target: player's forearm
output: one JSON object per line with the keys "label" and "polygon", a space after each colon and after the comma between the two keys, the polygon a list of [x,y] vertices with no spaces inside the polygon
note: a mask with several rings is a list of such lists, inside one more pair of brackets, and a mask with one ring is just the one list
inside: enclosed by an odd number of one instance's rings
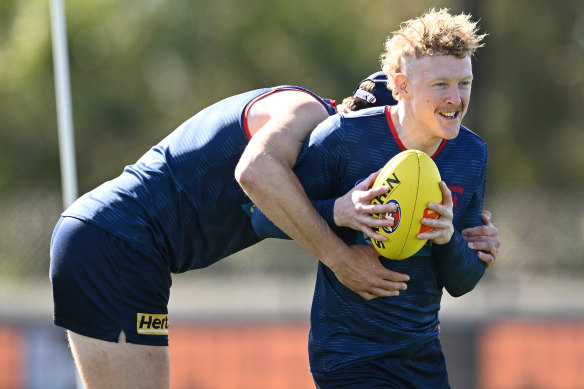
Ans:
{"label": "player's forearm", "polygon": [[[269,219],[261,209],[257,205],[252,213],[252,226],[260,238],[264,239],[268,238],[287,239],[291,238]],[[321,217],[327,222],[330,227],[335,230],[339,227],[334,224],[334,212],[333,210],[336,199],[331,199],[329,200],[315,200],[311,201],[313,206]]]}
{"label": "player's forearm", "polygon": [[251,217],[252,223],[253,228],[257,235],[262,239],[272,238],[281,239],[292,239],[284,232],[267,217],[260,208],[256,206],[253,212]]}
{"label": "player's forearm", "polygon": [[289,167],[272,158],[263,155],[256,158],[243,169],[239,171],[237,177],[240,184],[250,198],[276,226],[314,255],[326,265],[331,265],[347,246],[331,229],[315,209],[308,198],[297,177]]}
{"label": "player's forearm", "polygon": [[459,232],[455,231],[450,242],[443,245],[434,245],[433,250],[434,255],[437,260],[437,265],[439,277],[442,284],[451,296],[457,297],[469,292],[475,287],[482,277],[485,271],[486,267],[482,261],[478,259],[476,251],[469,248]]}

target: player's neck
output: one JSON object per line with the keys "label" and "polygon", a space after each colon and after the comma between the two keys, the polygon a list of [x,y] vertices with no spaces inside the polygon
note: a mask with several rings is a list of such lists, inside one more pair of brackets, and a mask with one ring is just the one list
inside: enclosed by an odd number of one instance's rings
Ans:
{"label": "player's neck", "polygon": [[407,115],[403,102],[395,106],[392,106],[390,111],[392,120],[397,134],[402,144],[408,149],[414,149],[422,151],[431,156],[435,153],[440,146],[442,139],[428,134],[423,128],[418,128],[420,127],[417,121],[411,115]]}

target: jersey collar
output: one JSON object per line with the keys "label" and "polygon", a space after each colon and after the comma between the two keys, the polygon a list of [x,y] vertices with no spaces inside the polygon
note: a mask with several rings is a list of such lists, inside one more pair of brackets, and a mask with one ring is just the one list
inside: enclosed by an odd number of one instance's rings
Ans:
{"label": "jersey collar", "polygon": [[[392,119],[390,110],[391,106],[386,106],[385,108],[386,118],[392,134],[396,142],[402,151],[408,150],[407,149],[400,139],[398,135],[394,124]],[[447,141],[447,140],[443,138],[438,148],[431,156],[432,160],[439,154],[444,147]]]}

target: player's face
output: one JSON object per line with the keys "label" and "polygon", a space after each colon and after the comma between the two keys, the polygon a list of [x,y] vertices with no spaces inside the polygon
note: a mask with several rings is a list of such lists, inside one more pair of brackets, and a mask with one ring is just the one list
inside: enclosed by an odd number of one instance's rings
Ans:
{"label": "player's face", "polygon": [[470,56],[460,59],[451,55],[440,55],[438,56],[428,56],[413,60],[408,69],[408,75],[412,110],[417,122],[432,136],[445,139],[453,139],[458,135],[459,129],[469,103],[473,75]]}

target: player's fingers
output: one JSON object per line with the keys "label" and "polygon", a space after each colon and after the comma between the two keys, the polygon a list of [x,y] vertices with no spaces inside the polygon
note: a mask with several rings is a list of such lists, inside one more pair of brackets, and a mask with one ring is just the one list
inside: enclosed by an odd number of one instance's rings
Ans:
{"label": "player's fingers", "polygon": [[400,292],[399,290],[389,289],[377,288],[373,288],[375,289],[370,290],[370,294],[374,295],[376,297],[374,298],[381,297],[392,297],[397,296],[401,293]]}
{"label": "player's fingers", "polygon": [[434,232],[433,234],[431,230],[430,232],[419,233],[416,235],[417,239],[424,240],[431,240],[436,238],[437,236]]}
{"label": "player's fingers", "polygon": [[435,229],[434,230],[422,233],[417,234],[417,238],[421,240],[429,240],[433,241],[443,236],[443,232],[442,232]]}
{"label": "player's fingers", "polygon": [[371,239],[378,241],[386,241],[388,240],[387,236],[377,233],[373,230],[374,229],[364,227],[360,230]]}
{"label": "player's fingers", "polygon": [[443,220],[440,220],[440,218],[433,219],[431,218],[423,218],[421,221],[421,223],[425,226],[429,227],[436,228],[443,226],[445,224]]}
{"label": "player's fingers", "polygon": [[467,238],[475,237],[479,236],[492,235],[494,231],[493,229],[488,227],[489,226],[476,226],[478,227],[473,227],[464,229],[462,232],[463,237]]}
{"label": "player's fingers", "polygon": [[442,191],[443,197],[443,199],[442,204],[446,207],[452,209],[453,206],[453,202],[452,195],[450,190],[444,181],[440,181],[440,187]]}
{"label": "player's fingers", "polygon": [[501,244],[501,242],[497,234],[492,235],[494,236],[487,236],[483,237],[483,239],[477,241],[477,243],[482,244],[480,243],[487,245],[491,250],[491,251],[495,252],[500,248]]}
{"label": "player's fingers", "polygon": [[377,296],[372,294],[367,291],[361,291],[357,292],[357,294],[364,299],[369,301],[370,300],[374,299],[375,298],[379,296]]}
{"label": "player's fingers", "polygon": [[380,289],[387,291],[402,291],[407,289],[407,284],[404,282],[385,281],[381,288]]}
{"label": "player's fingers", "polygon": [[[365,179],[356,186],[357,187],[364,190],[367,190],[371,188],[379,172],[379,170],[377,171],[372,173]],[[384,190],[387,191],[387,190],[388,189]]]}
{"label": "player's fingers", "polygon": [[386,186],[379,186],[381,187],[373,188],[369,189],[363,192],[361,197],[365,200],[371,201],[373,199],[386,193],[390,189]]}
{"label": "player's fingers", "polygon": [[404,283],[410,280],[409,275],[392,271],[382,266],[378,274],[380,277],[387,281],[395,283],[401,283],[400,287],[404,290],[407,289],[407,284]]}
{"label": "player's fingers", "polygon": [[377,228],[390,227],[395,224],[395,219],[388,215],[383,216],[385,217],[378,218],[370,216],[364,216],[361,218],[359,218],[359,222],[360,222],[362,226],[367,227]]}
{"label": "player's fingers", "polygon": [[392,202],[391,203],[381,204],[372,205],[372,208],[370,212],[371,213],[383,214],[390,213],[397,211],[397,207],[396,203]]}
{"label": "player's fingers", "polygon": [[463,235],[463,237],[468,243],[470,248],[477,250],[486,250],[484,249],[496,250],[501,247],[501,242],[497,235],[479,235],[475,236]]}
{"label": "player's fingers", "polygon": [[490,238],[489,236],[481,235],[476,235],[462,234],[464,239],[468,242],[481,242],[489,240]]}
{"label": "player's fingers", "polygon": [[426,240],[430,240],[435,243],[440,244],[444,244],[450,241],[452,237],[454,230],[452,224],[444,220],[436,219],[422,219],[425,221],[421,224],[434,228],[430,231],[426,232],[417,234],[418,239]]}
{"label": "player's fingers", "polygon": [[354,204],[357,210],[364,212],[372,213],[368,211],[364,211],[368,207],[372,207],[371,201],[377,197],[382,195],[387,192],[388,188],[384,186],[372,189],[360,189],[359,191],[357,187],[352,190],[351,197]]}
{"label": "player's fingers", "polygon": [[452,220],[447,217],[443,217],[435,219],[429,218],[423,218],[421,222],[421,224],[434,229],[431,232],[436,232],[440,233],[439,229],[450,230],[454,229],[453,228],[451,221]]}
{"label": "player's fingers", "polygon": [[486,264],[488,270],[495,262],[495,257],[489,254],[482,251],[478,251],[477,254],[478,254],[478,258]]}
{"label": "player's fingers", "polygon": [[[445,218],[452,219],[453,217],[452,205],[435,203],[436,202],[429,202],[427,206],[427,208],[439,214],[440,217],[435,220],[439,220],[441,218]],[[425,219],[423,220],[432,220],[429,218]]]}
{"label": "player's fingers", "polygon": [[378,296],[395,296],[399,294],[399,292],[407,289],[407,284],[402,281],[390,281],[383,279],[377,279],[367,290],[368,293]]}
{"label": "player's fingers", "polygon": [[395,203],[377,204],[368,204],[360,203],[356,205],[356,209],[358,212],[370,214],[384,214],[394,212],[398,209]]}
{"label": "player's fingers", "polygon": [[490,240],[488,241],[475,241],[467,242],[468,247],[474,250],[481,251],[493,254],[493,255],[497,254],[498,248],[500,246],[500,242]]}

